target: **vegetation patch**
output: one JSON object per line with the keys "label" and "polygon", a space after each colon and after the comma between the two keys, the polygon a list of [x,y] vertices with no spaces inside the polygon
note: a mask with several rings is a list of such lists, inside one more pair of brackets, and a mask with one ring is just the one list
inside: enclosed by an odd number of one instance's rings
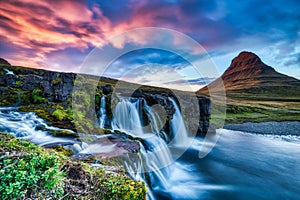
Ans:
{"label": "vegetation patch", "polygon": [[27,141],[17,139],[1,133],[0,148],[0,164],[1,168],[0,173],[0,199],[14,199],[27,197],[29,198],[44,199],[52,197],[56,198],[61,197],[64,193],[64,184],[65,174],[61,169],[62,157],[53,151],[48,151],[33,144]]}
{"label": "vegetation patch", "polygon": [[56,149],[58,152],[35,145],[28,141],[18,139],[4,133],[0,133],[0,198],[4,200],[9,199],[77,199],[121,199],[142,200],[146,199],[146,187],[144,183],[132,180],[125,174],[124,170],[118,171],[108,171],[100,166],[95,167],[69,158],[65,156],[66,152],[61,149]]}
{"label": "vegetation patch", "polygon": [[44,103],[48,101],[48,99],[41,96],[42,94],[42,90],[40,89],[35,89],[33,90],[32,91],[32,97],[33,103]]}
{"label": "vegetation patch", "polygon": [[60,121],[64,120],[62,119],[67,119],[68,118],[68,114],[66,113],[64,109],[61,109],[59,108],[55,110],[52,114],[52,116],[53,116]]}
{"label": "vegetation patch", "polygon": [[62,81],[61,77],[55,77],[57,78],[53,79],[52,83],[54,84],[52,85],[57,85]]}

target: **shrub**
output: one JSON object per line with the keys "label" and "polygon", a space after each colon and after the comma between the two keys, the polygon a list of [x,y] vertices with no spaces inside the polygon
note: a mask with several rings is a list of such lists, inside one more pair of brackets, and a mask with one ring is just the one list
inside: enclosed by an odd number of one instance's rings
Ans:
{"label": "shrub", "polygon": [[26,196],[31,196],[40,199],[45,199],[51,197],[58,197],[62,196],[64,192],[63,188],[64,184],[64,173],[60,170],[61,163],[58,155],[52,151],[48,152],[29,142],[8,137],[4,138],[1,133],[0,150],[0,168],[1,166],[0,175],[0,199],[13,199],[22,198]]}
{"label": "shrub", "polygon": [[16,81],[15,83],[17,86],[21,86],[23,83],[23,82],[19,80],[20,81]]}
{"label": "shrub", "polygon": [[42,95],[42,91],[39,89],[35,89],[33,90],[32,91],[32,97],[33,103],[43,103],[47,101],[48,99],[41,96]]}

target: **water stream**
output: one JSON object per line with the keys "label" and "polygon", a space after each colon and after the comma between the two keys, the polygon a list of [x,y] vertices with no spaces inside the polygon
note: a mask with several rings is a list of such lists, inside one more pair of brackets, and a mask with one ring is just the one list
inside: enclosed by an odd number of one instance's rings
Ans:
{"label": "water stream", "polygon": [[52,126],[50,126],[42,119],[38,117],[35,113],[31,112],[19,112],[16,107],[2,107],[0,110],[0,131],[8,133],[19,138],[29,140],[33,142],[42,146],[61,144],[67,148],[70,148],[72,151],[77,152],[82,151],[84,144],[74,139],[67,137],[55,137],[51,135],[51,132],[56,131],[67,131],[73,134],[73,131]]}
{"label": "water stream", "polygon": [[[112,127],[116,127],[126,132],[131,132],[135,136],[141,138],[145,141],[141,146],[141,154],[139,158],[140,162],[126,162],[127,171],[136,179],[147,181],[150,192],[148,199],[232,199],[297,199],[300,194],[300,159],[298,159],[300,151],[299,136],[292,136],[289,142],[285,140],[287,136],[281,136],[271,137],[268,135],[260,135],[223,129],[216,130],[222,135],[212,151],[205,157],[199,160],[198,153],[203,141],[198,138],[194,139],[192,143],[182,156],[178,159],[174,160],[174,152],[190,143],[191,139],[188,135],[179,108],[173,99],[169,99],[174,105],[176,111],[170,123],[170,126],[173,133],[174,141],[171,146],[157,132],[158,129],[154,127],[151,134],[143,130],[142,124],[141,105],[140,100],[130,100],[122,100],[117,106],[117,111],[114,116],[120,125]],[[155,115],[144,102],[145,111],[149,112],[147,116],[153,116]],[[152,126],[159,124],[154,116],[152,119]],[[171,136],[167,132],[164,136]],[[145,174],[148,175],[146,180]]]}
{"label": "water stream", "polygon": [[[170,99],[173,103],[176,111],[170,124],[172,133],[164,133],[161,129],[162,120],[156,114],[142,99],[132,98],[128,99],[124,98],[116,105],[111,125],[113,129],[123,131],[141,140],[141,148],[140,153],[127,155],[120,160],[130,175],[137,180],[146,181],[149,189],[147,199],[189,199],[193,200],[200,199],[250,199],[298,199],[300,195],[300,137],[295,135],[290,137],[286,135],[280,136],[261,135],[224,129],[216,130],[221,134],[220,138],[214,148],[206,157],[199,159],[199,150],[203,143],[202,139],[196,138],[186,150],[183,155],[176,159],[176,152],[191,141],[186,130],[180,111],[174,100]],[[23,113],[13,109],[0,109],[0,130],[42,145],[58,142],[69,142],[74,144],[74,140],[67,138],[53,137],[46,130],[59,128],[49,126],[33,113]],[[106,123],[105,97],[101,100],[99,124],[101,126]],[[151,123],[144,125],[145,115]],[[173,137],[174,141],[171,145],[167,142]],[[98,151],[106,151],[108,147],[104,147]]]}

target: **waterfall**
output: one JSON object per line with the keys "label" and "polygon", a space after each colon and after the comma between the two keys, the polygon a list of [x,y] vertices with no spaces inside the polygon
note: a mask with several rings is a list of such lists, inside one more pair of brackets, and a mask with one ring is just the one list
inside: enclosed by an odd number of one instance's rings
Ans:
{"label": "waterfall", "polygon": [[145,103],[144,108],[148,117],[149,122],[150,122],[148,126],[146,127],[144,127],[144,131],[155,133],[159,133],[163,127],[164,125],[161,119],[161,118],[158,113],[153,111],[151,107],[146,104],[148,103]]}
{"label": "waterfall", "polygon": [[174,143],[172,143],[176,146],[181,146],[185,147],[189,145],[190,141],[188,135],[182,115],[182,114],[177,104],[172,98],[168,98],[173,104],[176,110],[173,116],[173,118],[170,122],[170,126],[174,137]]}
{"label": "waterfall", "polygon": [[105,128],[106,120],[107,122],[106,107],[106,97],[104,96],[101,97],[100,106],[100,111],[99,124],[101,128]]}
{"label": "waterfall", "polygon": [[[161,190],[166,191],[171,187],[166,178],[171,176],[172,169],[169,167],[174,161],[167,143],[165,140],[169,141],[168,136],[163,130],[161,130],[164,125],[158,113],[155,112],[147,103],[143,98],[125,98],[119,97],[120,100],[115,107],[113,113],[112,126],[113,130],[120,130],[139,139],[140,147],[140,152],[137,154],[129,154],[121,158],[120,162],[125,168],[129,175],[136,180],[141,180],[147,183],[148,188],[159,187]],[[171,100],[175,107],[176,111],[174,115],[174,119],[170,122],[173,132],[179,131],[180,135],[187,134],[180,111],[174,100]],[[103,121],[103,113],[105,113],[105,108],[102,104],[102,98],[101,101],[101,111],[100,122]],[[176,144],[180,144],[179,140],[185,139],[182,135],[182,138],[176,136]],[[149,189],[148,199],[155,199]],[[147,120],[147,124],[144,120]]]}
{"label": "waterfall", "polygon": [[[152,107],[148,106],[146,101],[141,98],[127,98],[119,97],[119,101],[116,105],[113,111],[113,116],[111,126],[113,130],[119,130],[133,136],[140,144],[140,151],[138,154],[134,153],[127,154],[118,159],[120,164],[124,166],[127,172],[133,179],[142,181],[146,183],[149,190],[147,199],[155,199],[151,191],[152,189],[162,191],[167,191],[174,186],[167,181],[172,175],[174,170],[171,164],[175,163],[167,143],[170,139],[168,137],[173,136],[173,147],[181,147],[189,143],[188,133],[185,127],[184,121],[179,108],[175,101],[171,98],[169,98],[176,110],[170,123],[170,133],[165,133],[163,129],[164,125],[160,116]],[[104,127],[106,114],[105,99],[104,97],[101,98],[99,126]]]}
{"label": "waterfall", "polygon": [[120,130],[126,132],[135,136],[139,136],[143,135],[142,121],[141,112],[141,107],[140,105],[141,101],[137,99],[133,98],[129,99],[121,99],[116,106],[113,113],[113,117],[112,128],[115,130]]}
{"label": "waterfall", "polygon": [[120,164],[121,164],[125,167],[126,171],[133,179],[143,181],[147,185],[148,191],[147,195],[147,199],[154,200],[155,198],[152,193],[151,189],[159,187],[163,191],[167,191],[171,187],[166,178],[171,176],[172,171],[169,166],[174,162],[172,156],[168,147],[166,143],[163,139],[156,135],[145,134],[149,137],[143,137],[144,142],[140,144],[140,152],[137,154],[131,154],[127,155],[119,160]]}

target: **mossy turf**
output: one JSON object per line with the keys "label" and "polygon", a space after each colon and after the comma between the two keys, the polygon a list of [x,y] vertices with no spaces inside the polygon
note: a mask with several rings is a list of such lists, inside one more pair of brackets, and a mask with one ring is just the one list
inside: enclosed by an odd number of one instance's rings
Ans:
{"label": "mossy turf", "polygon": [[275,100],[264,102],[266,101],[253,101],[248,99],[248,100],[239,101],[231,102],[227,104],[226,115],[226,119],[225,121],[227,124],[232,123],[255,122],[280,121],[300,121],[300,103],[296,102],[291,102],[273,101]]}
{"label": "mossy turf", "polygon": [[143,200],[146,196],[146,188],[144,183],[132,180],[126,175],[124,171],[114,172],[105,171],[102,167],[94,167],[84,163],[75,160],[71,160],[59,151],[44,148],[27,141],[16,138],[4,133],[0,133],[0,198],[4,200],[9,199],[132,199]]}

